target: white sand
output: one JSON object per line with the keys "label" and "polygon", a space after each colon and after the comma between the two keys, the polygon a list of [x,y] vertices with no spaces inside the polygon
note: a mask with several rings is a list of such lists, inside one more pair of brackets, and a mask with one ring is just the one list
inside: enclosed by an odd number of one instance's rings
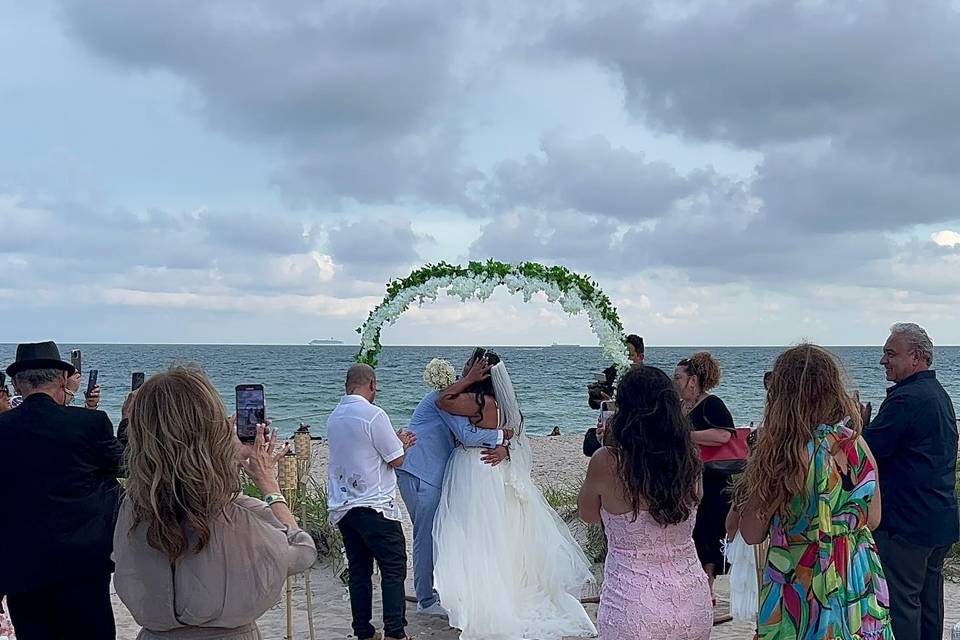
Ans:
{"label": "white sand", "polygon": [[[352,638],[350,607],[346,588],[335,576],[331,561],[321,561],[311,572],[316,638],[323,640],[344,640]],[[585,475],[587,460],[581,452],[582,436],[534,437],[534,478],[540,486],[577,482]],[[407,633],[418,638],[432,638],[438,640],[457,640],[459,633],[447,625],[445,619],[415,614],[415,604],[408,603],[407,617],[409,623]],[[258,621],[262,635],[267,640],[285,639],[286,627],[285,602],[281,601]],[[309,639],[303,575],[295,579],[294,604],[294,639]],[[960,618],[960,585],[948,582],[944,591],[947,610],[943,638],[949,638],[949,630]],[[118,640],[133,640],[140,629],[114,594],[114,608],[117,618]],[[753,625],[728,623],[715,627],[712,637],[717,639],[752,638]],[[314,476],[325,483],[326,477],[326,447],[315,445]],[[727,581],[722,577],[715,585],[719,601],[717,613],[726,613]],[[379,590],[375,575],[374,625],[382,629]],[[410,520],[405,516],[404,526],[408,547],[408,558],[412,558]],[[408,569],[407,594],[413,596],[412,571]],[[586,605],[587,611],[595,618],[597,605]],[[601,570],[599,566],[595,572],[599,575]]]}

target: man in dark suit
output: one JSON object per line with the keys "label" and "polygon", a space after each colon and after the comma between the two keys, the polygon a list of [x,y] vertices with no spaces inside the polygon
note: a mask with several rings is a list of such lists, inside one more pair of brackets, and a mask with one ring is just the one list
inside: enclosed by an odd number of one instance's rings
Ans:
{"label": "man in dark suit", "polygon": [[67,381],[74,372],[72,364],[62,361],[55,342],[18,345],[16,361],[6,370],[23,399],[22,405],[0,415],[0,449],[5,457],[0,469],[0,503],[15,508],[15,515],[0,525],[0,593],[6,593],[9,611],[19,640],[62,640],[81,637],[93,640],[114,640],[115,628],[110,598],[112,536],[120,490],[116,478],[120,469],[122,450],[107,414],[85,408],[64,406],[73,398]]}
{"label": "man in dark suit", "polygon": [[880,525],[874,535],[889,587],[891,621],[896,639],[940,640],[944,620],[943,569],[945,557],[953,543],[960,539],[960,522],[955,484],[958,441],[958,430],[953,403],[931,369],[934,357],[933,344],[925,330],[913,323],[900,323],[893,326],[880,359],[891,385],[876,417],[871,423],[869,405],[863,408],[864,423],[869,423],[863,434],[876,459],[883,512]]}

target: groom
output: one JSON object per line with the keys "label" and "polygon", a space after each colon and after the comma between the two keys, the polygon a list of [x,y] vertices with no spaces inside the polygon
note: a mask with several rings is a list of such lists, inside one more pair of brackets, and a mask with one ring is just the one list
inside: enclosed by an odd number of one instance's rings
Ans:
{"label": "groom", "polygon": [[[507,450],[501,444],[512,435],[501,430],[483,429],[472,425],[466,417],[452,415],[439,409],[436,404],[439,392],[433,390],[423,398],[414,412],[407,430],[416,435],[417,446],[408,450],[403,464],[396,472],[401,496],[413,521],[413,556],[414,584],[418,602],[417,613],[446,616],[433,586],[434,557],[433,550],[433,523],[440,502],[443,479],[447,463],[457,441],[466,447],[485,447],[484,463],[495,465],[507,457]],[[468,361],[464,370],[468,371],[473,361]]]}

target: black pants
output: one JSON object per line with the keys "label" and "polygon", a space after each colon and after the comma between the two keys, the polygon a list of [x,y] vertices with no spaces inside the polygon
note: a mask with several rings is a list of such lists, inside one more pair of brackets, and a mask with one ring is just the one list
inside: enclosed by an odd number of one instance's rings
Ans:
{"label": "black pants", "polygon": [[91,640],[115,640],[116,635],[113,611],[110,596],[110,573],[105,573],[99,576],[76,579],[57,586],[36,591],[7,594],[8,609],[18,640],[72,640],[80,637]]}
{"label": "black pants", "polygon": [[354,634],[360,639],[373,638],[376,628],[371,624],[373,588],[372,584],[373,561],[376,560],[380,570],[383,607],[384,635],[390,638],[404,638],[407,621],[405,617],[405,583],[407,566],[406,545],[401,523],[387,519],[381,513],[369,508],[353,508],[339,521],[338,526],[342,534],[349,568],[349,588]]}
{"label": "black pants", "polygon": [[890,607],[892,628],[896,638],[923,640],[941,640],[944,617],[943,596],[943,564],[950,546],[927,547],[916,545],[897,535],[891,536],[887,531],[877,530],[874,535],[890,594]]}

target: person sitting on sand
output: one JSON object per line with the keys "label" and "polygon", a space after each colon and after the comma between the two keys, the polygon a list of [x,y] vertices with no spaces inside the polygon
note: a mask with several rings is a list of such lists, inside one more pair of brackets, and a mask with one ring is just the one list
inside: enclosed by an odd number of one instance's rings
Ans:
{"label": "person sitting on sand", "polygon": [[[148,379],[133,398],[128,429],[128,485],[114,534],[115,584],[117,594],[142,628],[137,640],[180,639],[261,640],[256,620],[278,601],[287,577],[307,570],[318,556],[311,536],[298,526],[279,489],[275,468],[287,447],[276,448],[276,432],[266,438],[266,425],[258,425],[255,443],[242,446],[217,390],[200,369],[177,367]],[[263,501],[240,494],[240,466],[264,497]]]}

